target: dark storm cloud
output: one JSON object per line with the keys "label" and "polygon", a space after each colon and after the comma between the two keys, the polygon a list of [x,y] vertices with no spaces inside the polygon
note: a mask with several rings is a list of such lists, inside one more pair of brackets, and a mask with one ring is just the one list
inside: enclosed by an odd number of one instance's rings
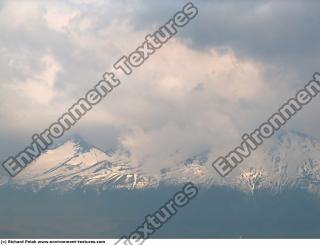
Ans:
{"label": "dark storm cloud", "polygon": [[[182,31],[182,37],[191,39],[193,48],[198,49],[203,49],[218,48],[222,50],[232,48],[238,55],[286,68],[299,69],[299,73],[303,76],[307,75],[319,67],[320,46],[317,41],[320,37],[319,27],[320,23],[320,18],[319,13],[320,5],[320,1],[295,1],[193,1],[199,9],[199,16],[197,20],[193,25]],[[144,28],[157,23],[168,15],[168,9],[174,9],[182,2],[180,1],[160,1],[154,2],[144,1],[143,8],[137,10],[139,14],[133,16],[135,23],[137,29]]]}

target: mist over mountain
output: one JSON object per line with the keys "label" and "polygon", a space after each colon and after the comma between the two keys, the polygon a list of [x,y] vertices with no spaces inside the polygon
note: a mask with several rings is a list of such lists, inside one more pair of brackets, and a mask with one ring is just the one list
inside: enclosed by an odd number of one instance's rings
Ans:
{"label": "mist over mountain", "polygon": [[70,136],[54,145],[26,168],[17,176],[11,179],[2,174],[0,178],[0,187],[8,186],[20,189],[38,191],[42,189],[62,192],[80,190],[94,190],[99,193],[111,189],[123,189],[130,190],[156,188],[162,185],[178,186],[190,181],[205,188],[210,188],[218,186],[225,186],[238,189],[245,192],[253,193],[258,189],[266,189],[276,193],[283,191],[289,188],[302,189],[313,193],[317,195],[319,191],[320,175],[320,141],[312,137],[297,132],[285,131],[276,135],[272,140],[265,142],[265,145],[241,164],[226,178],[221,177],[211,169],[211,161],[206,153],[188,158],[184,161],[169,168],[163,168],[159,174],[149,175],[144,172],[142,167],[133,164],[129,153],[120,150],[108,153],[88,143],[77,135]]}
{"label": "mist over mountain", "polygon": [[320,224],[317,217],[320,213],[319,184],[320,179],[319,158],[320,141],[310,136],[295,132],[284,131],[265,143],[265,147],[251,155],[249,160],[241,164],[226,178],[222,178],[209,169],[210,161],[207,153],[189,158],[174,167],[162,169],[160,174],[151,176],[145,174],[142,170],[132,164],[130,156],[127,152],[116,151],[108,153],[86,142],[79,136],[71,136],[57,143],[44,153],[16,177],[11,179],[2,172],[0,179],[0,237],[31,237],[46,238],[51,237],[62,238],[83,237],[116,238],[129,233],[142,223],[145,216],[154,212],[177,191],[185,183],[191,181],[199,187],[199,196],[185,207],[154,236],[161,238],[216,238],[227,237],[231,238],[250,237],[320,237]]}

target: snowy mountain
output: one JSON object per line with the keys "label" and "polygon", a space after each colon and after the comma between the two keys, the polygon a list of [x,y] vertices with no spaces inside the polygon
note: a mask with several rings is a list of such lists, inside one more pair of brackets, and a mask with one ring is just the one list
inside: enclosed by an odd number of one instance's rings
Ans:
{"label": "snowy mountain", "polygon": [[272,139],[266,142],[262,149],[255,153],[241,166],[239,166],[240,172],[240,182],[242,183],[242,187],[246,186],[253,191],[258,188],[265,188],[270,189],[276,192],[280,192],[288,188],[294,188],[307,189],[308,191],[320,193],[320,153],[320,141],[312,137],[296,132],[283,132],[278,134]]}
{"label": "snowy mountain", "polygon": [[128,160],[124,155],[120,156],[116,154],[111,156],[97,148],[87,143],[78,136],[72,136],[62,143],[57,145],[44,153],[27,167],[16,177],[3,184],[13,185],[19,188],[31,188],[35,191],[46,188],[63,191],[89,187],[104,191],[107,188],[124,188],[128,189],[137,188],[144,188],[146,185],[151,186],[155,183],[152,178],[139,175],[136,170],[130,167]]}
{"label": "snowy mountain", "polygon": [[289,188],[302,188],[315,193],[320,193],[320,141],[304,134],[293,132],[284,132],[277,135],[267,142],[247,160],[240,165],[226,178],[222,178],[213,171],[208,169],[213,159],[208,159],[208,153],[188,159],[177,166],[162,170],[160,175],[152,176],[145,174],[137,167],[133,167],[129,154],[118,152],[109,154],[86,142],[78,136],[73,136],[53,146],[33,162],[18,175],[12,179],[0,174],[0,186],[13,186],[20,189],[31,189],[35,191],[42,189],[47,189],[61,191],[66,191],[78,189],[84,190],[93,189],[100,192],[109,189],[134,189],[157,188],[160,184],[171,185],[178,185],[190,181],[202,186],[207,187],[226,185],[253,193],[259,189],[269,189],[277,193]]}

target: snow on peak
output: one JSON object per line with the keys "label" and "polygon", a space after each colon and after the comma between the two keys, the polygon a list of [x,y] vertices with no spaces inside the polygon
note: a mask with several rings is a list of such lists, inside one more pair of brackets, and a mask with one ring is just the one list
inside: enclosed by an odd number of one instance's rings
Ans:
{"label": "snow on peak", "polygon": [[260,188],[269,189],[278,192],[286,188],[297,187],[320,193],[320,141],[300,133],[283,131],[267,141],[245,161],[235,168],[233,172],[225,178],[220,177],[217,173],[213,174],[207,169],[213,159],[208,159],[208,153],[190,158],[178,165],[162,170],[159,176],[148,176],[140,169],[131,163],[130,155],[116,151],[110,155],[86,142],[79,136],[73,135],[58,143],[45,152],[37,159],[28,166],[17,176],[8,182],[6,178],[0,177],[0,185],[10,184],[20,187],[30,187],[34,190],[45,188],[54,189],[61,191],[72,190],[80,188],[93,188],[100,191],[110,188],[118,188],[135,189],[157,187],[160,183],[173,184],[180,184],[185,182],[192,181],[196,184],[208,187],[219,185],[227,185],[253,193]]}

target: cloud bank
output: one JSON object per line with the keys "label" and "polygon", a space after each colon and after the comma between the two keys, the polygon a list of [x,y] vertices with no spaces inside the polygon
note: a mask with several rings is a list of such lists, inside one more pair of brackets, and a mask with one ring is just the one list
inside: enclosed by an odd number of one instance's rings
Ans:
{"label": "cloud bank", "polygon": [[[198,17],[130,76],[121,76],[122,85],[84,118],[73,130],[103,149],[122,149],[130,153],[133,164],[140,165],[148,172],[157,172],[180,162],[192,156],[208,152],[212,160],[237,143],[243,133],[250,131],[263,121],[300,87],[308,81],[319,66],[318,26],[320,19],[316,11],[320,4],[315,1],[228,1],[194,1],[200,11]],[[57,1],[51,2],[29,1],[4,1],[0,6],[0,27],[2,31],[0,38],[0,94],[1,146],[0,157],[4,159],[29,143],[32,134],[43,130],[99,80],[102,73],[112,69],[112,64],[119,58],[139,46],[146,34],[153,32],[184,4],[180,1],[164,1],[160,3],[145,1]],[[287,127],[320,136],[316,129],[319,122],[319,116],[313,113],[317,105],[316,101],[299,115]]]}

